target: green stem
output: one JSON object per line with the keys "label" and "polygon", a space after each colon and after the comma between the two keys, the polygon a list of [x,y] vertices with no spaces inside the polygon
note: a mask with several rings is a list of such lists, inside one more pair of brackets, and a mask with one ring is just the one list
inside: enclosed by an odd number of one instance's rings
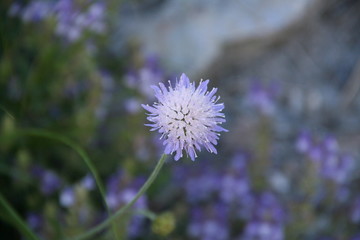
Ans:
{"label": "green stem", "polygon": [[137,210],[133,212],[133,213],[137,215],[141,215],[146,217],[152,221],[154,221],[157,217],[157,215],[153,212],[149,210],[145,209],[139,209],[141,210]]}
{"label": "green stem", "polygon": [[166,154],[163,154],[150,176],[131,201],[116,212],[101,223],[91,229],[85,233],[71,238],[68,240],[81,240],[86,239],[101,231],[114,221],[120,216],[126,212],[129,208],[133,206],[136,201],[144,194],[151,185],[156,178],[166,160]]}
{"label": "green stem", "polygon": [[23,235],[27,236],[27,239],[36,240],[40,240],[36,235],[20,217],[7,201],[3,196],[0,192],[0,204],[8,214],[9,219],[3,219],[12,221],[12,223]]}
{"label": "green stem", "polygon": [[[111,213],[106,201],[106,194],[104,186],[97,171],[95,167],[92,163],[86,152],[81,147],[71,140],[66,137],[45,130],[37,129],[25,129],[27,130],[22,130],[17,133],[19,133],[25,135],[43,137],[61,142],[66,145],[73,149],[74,151],[78,153],[85,163],[91,172],[95,180],[98,187],[106,208],[109,215]],[[118,233],[117,233],[115,224],[114,226],[113,224],[113,231],[116,239],[119,239]]]}
{"label": "green stem", "polygon": [[13,119],[15,119],[15,118],[9,111],[8,112],[6,108],[1,105],[0,104],[0,109],[2,109],[7,115]]}

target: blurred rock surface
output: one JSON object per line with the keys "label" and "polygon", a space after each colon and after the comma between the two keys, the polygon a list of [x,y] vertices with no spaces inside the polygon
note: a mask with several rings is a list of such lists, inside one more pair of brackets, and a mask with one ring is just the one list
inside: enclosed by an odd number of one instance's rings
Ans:
{"label": "blurred rock surface", "polygon": [[[186,71],[190,76],[198,74],[206,69],[222,51],[222,47],[228,43],[239,43],[254,39],[260,39],[272,36],[296,24],[312,12],[316,12],[319,0],[225,0],[201,0],[197,1],[187,0],[180,1],[172,0],[163,1],[147,0],[140,5],[135,3],[128,3],[124,8],[120,16],[117,39],[115,47],[123,46],[131,40],[138,42],[146,54],[158,54],[168,69],[177,73]],[[120,44],[118,39],[124,39]]]}

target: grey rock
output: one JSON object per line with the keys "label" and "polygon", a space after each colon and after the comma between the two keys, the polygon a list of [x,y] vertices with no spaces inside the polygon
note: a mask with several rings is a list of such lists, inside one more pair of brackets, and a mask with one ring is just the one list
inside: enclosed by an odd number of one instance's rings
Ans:
{"label": "grey rock", "polygon": [[160,57],[167,69],[176,73],[185,72],[192,76],[207,68],[221,52],[224,44],[262,38],[276,34],[294,24],[304,17],[311,6],[318,1],[312,0],[212,0],[203,1],[184,0],[180,1],[171,0],[163,2],[155,10],[153,6],[150,10],[128,10],[121,14],[118,28],[119,32],[115,38],[124,40],[118,41],[116,47],[125,46],[130,40],[138,42],[145,54],[155,54]]}

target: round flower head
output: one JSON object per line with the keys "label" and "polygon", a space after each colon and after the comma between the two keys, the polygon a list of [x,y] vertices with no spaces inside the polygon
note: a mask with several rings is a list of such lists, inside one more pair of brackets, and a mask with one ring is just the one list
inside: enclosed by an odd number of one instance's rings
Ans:
{"label": "round flower head", "polygon": [[145,105],[141,105],[145,110],[149,111],[149,115],[147,119],[153,123],[144,125],[152,127],[151,131],[158,130],[162,135],[160,139],[164,139],[165,153],[168,154],[176,153],[174,159],[177,160],[183,156],[184,149],[189,157],[194,161],[197,156],[195,150],[201,151],[202,144],[208,151],[217,154],[215,146],[219,137],[219,132],[227,130],[218,125],[225,122],[225,114],[220,112],[224,109],[224,103],[218,103],[219,97],[214,96],[218,88],[214,88],[210,91],[206,91],[209,80],[201,81],[198,87],[195,87],[195,83],[191,83],[188,77],[183,73],[178,81],[173,89],[170,83],[167,89],[163,83],[159,83],[159,86],[152,86],[155,92],[155,96],[158,101],[153,106]]}

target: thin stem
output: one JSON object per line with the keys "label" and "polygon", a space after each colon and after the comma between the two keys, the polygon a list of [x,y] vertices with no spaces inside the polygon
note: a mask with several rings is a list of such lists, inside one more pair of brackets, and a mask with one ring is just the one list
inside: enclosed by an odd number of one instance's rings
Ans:
{"label": "thin stem", "polygon": [[163,154],[157,164],[150,176],[131,201],[116,212],[101,223],[91,229],[85,233],[71,238],[68,240],[83,240],[88,238],[101,231],[114,221],[120,216],[126,212],[129,208],[133,206],[136,201],[144,194],[151,185],[156,178],[165,162],[167,154]]}
{"label": "thin stem", "polygon": [[[45,130],[37,129],[25,129],[27,130],[22,130],[17,133],[19,133],[25,135],[43,137],[54,140],[59,141],[73,149],[74,151],[78,153],[85,163],[91,172],[99,189],[101,195],[108,213],[110,216],[110,210],[107,204],[106,199],[106,194],[104,186],[96,169],[85,151],[77,144],[71,140],[66,137]],[[116,239],[119,239],[118,233],[117,233],[115,225],[114,224],[112,228]]]}
{"label": "thin stem", "polygon": [[149,210],[143,209],[139,209],[141,210],[135,210],[133,213],[138,215],[142,215],[153,221],[157,218],[157,215],[153,212]]}
{"label": "thin stem", "polygon": [[15,119],[15,118],[9,111],[8,112],[6,108],[1,105],[0,104],[0,109],[2,109],[7,115],[13,119]]}
{"label": "thin stem", "polygon": [[0,192],[0,204],[8,214],[9,219],[5,219],[8,220],[10,220],[14,226],[15,227],[24,235],[27,236],[28,239],[35,240],[40,240],[36,235],[21,218],[11,206],[3,196]]}

